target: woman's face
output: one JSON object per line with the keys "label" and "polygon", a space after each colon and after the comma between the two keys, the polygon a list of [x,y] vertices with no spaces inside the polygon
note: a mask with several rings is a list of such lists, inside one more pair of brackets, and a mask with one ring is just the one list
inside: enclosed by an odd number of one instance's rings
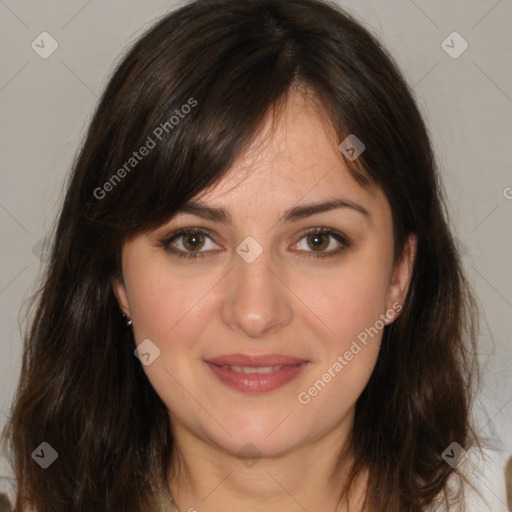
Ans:
{"label": "woman's face", "polygon": [[[236,454],[249,446],[262,457],[282,454],[311,444],[329,434],[338,446],[352,426],[355,404],[370,377],[378,355],[384,325],[397,317],[406,293],[414,251],[413,246],[400,263],[393,265],[392,219],[389,205],[381,189],[366,189],[359,185],[347,170],[334,135],[328,132],[316,109],[297,93],[292,93],[280,122],[271,133],[269,120],[258,137],[220,182],[196,199],[204,209],[181,213],[161,228],[135,236],[124,245],[122,259],[124,283],[116,282],[115,292],[124,312],[133,319],[134,334],[147,377],[169,410],[173,430],[179,439],[181,432]],[[188,234],[171,236],[182,228],[192,229]],[[328,202],[332,207],[311,208]],[[168,251],[160,242],[168,239]]]}

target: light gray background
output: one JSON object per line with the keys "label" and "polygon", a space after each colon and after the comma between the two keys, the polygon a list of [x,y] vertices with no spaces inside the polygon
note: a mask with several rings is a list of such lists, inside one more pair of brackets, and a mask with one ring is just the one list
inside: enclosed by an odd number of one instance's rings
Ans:
{"label": "light gray background", "polygon": [[[411,84],[430,127],[449,203],[452,224],[457,234],[467,274],[477,294],[485,315],[480,332],[481,361],[487,365],[485,386],[480,396],[479,428],[493,440],[485,467],[486,478],[475,482],[488,498],[492,512],[506,510],[503,470],[506,458],[512,454],[512,346],[510,339],[512,308],[512,273],[510,269],[512,210],[512,77],[511,0],[408,0],[362,1],[339,1],[378,36],[396,59]],[[36,246],[46,235],[61,205],[64,181],[100,95],[124,48],[162,15],[179,4],[171,1],[72,0],[0,0],[0,98],[2,115],[0,193],[0,218],[2,249],[0,253],[0,318],[2,335],[0,339],[0,427],[4,424],[19,374],[22,348],[18,321],[24,322],[19,309],[32,292],[43,265]],[[44,31],[48,32],[60,45],[52,55],[43,60],[30,45]],[[470,44],[467,50],[455,60],[440,45],[455,30]],[[461,48],[460,41],[447,39],[453,51]]]}

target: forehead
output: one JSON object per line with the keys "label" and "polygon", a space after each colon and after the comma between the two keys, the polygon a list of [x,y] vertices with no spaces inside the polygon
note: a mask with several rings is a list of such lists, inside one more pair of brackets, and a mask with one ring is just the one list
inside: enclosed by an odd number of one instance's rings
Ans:
{"label": "forehead", "polygon": [[219,205],[236,201],[239,210],[250,205],[272,210],[282,210],[299,202],[308,203],[337,197],[364,204],[372,203],[374,208],[382,208],[387,201],[379,187],[365,187],[357,182],[349,170],[345,158],[338,149],[340,142],[321,104],[313,97],[295,91],[290,93],[276,118],[270,112],[257,134],[221,179],[200,195],[201,201]]}

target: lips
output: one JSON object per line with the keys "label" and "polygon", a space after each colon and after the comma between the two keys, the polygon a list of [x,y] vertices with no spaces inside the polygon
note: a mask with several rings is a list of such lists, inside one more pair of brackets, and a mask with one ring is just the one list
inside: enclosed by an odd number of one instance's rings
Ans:
{"label": "lips", "polygon": [[282,366],[294,366],[308,361],[301,358],[275,354],[258,355],[242,354],[230,354],[206,359],[206,361],[221,366],[250,367],[256,368]]}
{"label": "lips", "polygon": [[308,364],[307,360],[295,357],[273,354],[261,355],[231,354],[203,360],[218,380],[226,386],[241,392],[250,393],[260,393],[272,391],[290,382],[299,376]]}

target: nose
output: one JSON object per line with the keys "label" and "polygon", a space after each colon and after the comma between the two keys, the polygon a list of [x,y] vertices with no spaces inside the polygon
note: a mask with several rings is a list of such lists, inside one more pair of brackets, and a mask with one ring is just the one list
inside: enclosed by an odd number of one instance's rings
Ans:
{"label": "nose", "polygon": [[286,280],[282,265],[273,264],[271,252],[264,250],[253,262],[249,263],[236,254],[234,258],[234,267],[228,275],[225,283],[226,289],[221,308],[222,321],[232,329],[240,331],[247,337],[258,339],[273,333],[287,326],[291,321],[293,316],[292,299],[293,295],[286,285]]}

